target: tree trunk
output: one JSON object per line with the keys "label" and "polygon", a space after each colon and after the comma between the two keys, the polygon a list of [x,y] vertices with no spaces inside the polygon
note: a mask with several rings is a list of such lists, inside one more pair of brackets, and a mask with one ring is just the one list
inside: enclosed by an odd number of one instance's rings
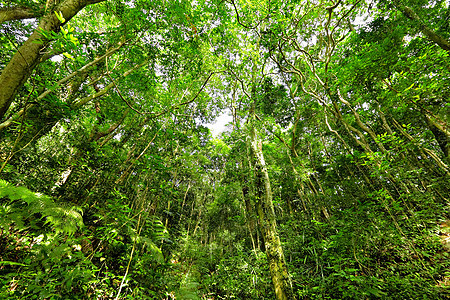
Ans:
{"label": "tree trunk", "polygon": [[251,123],[249,138],[250,138],[251,157],[252,157],[255,175],[255,188],[257,195],[257,209],[262,233],[264,237],[265,249],[271,275],[275,290],[276,299],[281,300],[294,299],[292,288],[288,274],[288,272],[280,239],[277,231],[276,218],[272,200],[272,192],[268,172],[266,168],[263,154],[261,141],[257,137],[256,130]]}
{"label": "tree trunk", "polygon": [[414,11],[414,10],[407,6],[402,4],[399,0],[393,0],[394,4],[398,10],[402,12],[405,16],[413,22],[414,26],[418,28],[429,40],[437,44],[441,48],[446,51],[450,52],[450,42],[440,35],[427,26],[424,22]]}
{"label": "tree trunk", "polygon": [[0,119],[2,119],[15,97],[18,91],[29,77],[34,68],[40,63],[42,55],[41,51],[48,46],[49,41],[46,41],[41,32],[46,31],[58,32],[59,28],[62,24],[55,14],[56,11],[61,14],[65,19],[65,23],[73,17],[82,9],[87,5],[94,3],[100,2],[105,0],[65,0],[58,5],[42,17],[38,26],[30,36],[17,51],[1,73],[0,78]]}
{"label": "tree trunk", "polygon": [[242,189],[242,195],[245,205],[245,216],[248,229],[252,244],[252,247],[255,254],[255,258],[257,256],[255,238],[254,239],[255,226],[255,222],[253,217],[254,215],[250,202],[250,200],[248,194],[248,188],[249,187],[245,186]]}
{"label": "tree trunk", "polygon": [[450,162],[450,130],[434,121],[431,117],[425,115],[425,120],[426,122],[428,127],[434,135],[437,142],[443,153],[445,158],[447,158]]}

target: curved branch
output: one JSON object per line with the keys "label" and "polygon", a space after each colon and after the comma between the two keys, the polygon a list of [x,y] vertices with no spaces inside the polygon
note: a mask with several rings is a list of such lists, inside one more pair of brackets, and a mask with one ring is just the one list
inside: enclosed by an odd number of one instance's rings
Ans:
{"label": "curved branch", "polygon": [[[109,90],[115,86],[115,82],[113,80],[112,83],[110,83],[101,90],[94,94],[86,97],[73,104],[72,107],[75,108],[81,107],[90,101],[99,97],[101,97],[106,94]],[[120,78],[123,78],[127,76],[137,69],[138,69],[145,65],[148,61],[147,60],[142,63],[132,68],[120,75]]]}
{"label": "curved branch", "polygon": [[43,37],[42,32],[44,31],[57,32],[63,23],[56,17],[54,12],[59,12],[65,19],[64,24],[72,18],[87,5],[105,1],[103,0],[64,0],[55,7],[54,10],[50,11],[41,18],[38,26],[12,57],[12,58],[0,74],[0,120],[5,115],[19,90],[30,76],[35,67],[39,64],[42,56],[41,51],[47,46],[48,42],[42,42]]}
{"label": "curved branch", "polygon": [[15,6],[17,7],[1,8],[0,9],[0,24],[4,22],[16,20],[20,20],[24,19],[35,18],[42,16],[43,13],[42,6],[41,6],[37,8],[38,9],[34,8],[19,6]]}
{"label": "curved branch", "polygon": [[208,82],[212,76],[213,75],[218,73],[222,73],[224,71],[214,71],[216,72],[211,72],[210,74],[204,82],[200,89],[199,90],[193,98],[187,101],[181,103],[177,105],[173,105],[168,109],[158,114],[155,114],[155,118],[156,117],[160,116],[168,112],[172,109],[177,109],[180,107],[191,103],[196,99],[206,86]]}
{"label": "curved branch", "polygon": [[265,18],[260,20],[256,25],[252,27],[244,24],[241,22],[237,8],[234,0],[231,0],[231,2],[235,10],[237,18],[238,23],[242,26],[247,29],[253,30],[257,28]]}
{"label": "curved branch", "polygon": [[245,85],[242,79],[241,79],[234,73],[232,69],[227,70],[230,71],[237,81],[238,80],[240,82],[242,90],[244,93],[248,98],[249,99],[251,99],[251,97],[248,93],[245,88]]}
{"label": "curved branch", "polygon": [[[125,45],[125,43],[119,43],[118,46],[107,51],[106,53],[87,64],[55,83],[54,88],[46,90],[37,97],[34,101],[34,103],[38,103],[44,98],[51,93],[56,91],[56,87],[61,87],[62,85],[81,73],[85,72],[91,67],[97,64],[103,60],[107,57],[111,55]],[[19,111],[14,115],[0,124],[0,131],[14,123],[14,121],[18,119],[23,114],[25,110],[31,108],[36,104],[31,103]]]}

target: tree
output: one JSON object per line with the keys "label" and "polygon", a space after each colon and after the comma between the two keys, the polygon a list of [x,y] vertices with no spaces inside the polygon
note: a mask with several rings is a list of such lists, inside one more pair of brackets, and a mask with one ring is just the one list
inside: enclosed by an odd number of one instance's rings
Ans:
{"label": "tree", "polygon": [[[37,65],[50,57],[46,57],[40,52],[47,47],[51,39],[49,36],[56,34],[60,31],[60,27],[69,21],[81,10],[88,5],[95,4],[104,0],[66,0],[64,1],[59,1],[50,7],[46,7],[47,12],[39,19],[39,23],[37,27],[13,56],[0,75],[0,84],[2,88],[0,92],[0,118],[3,118],[9,107],[14,100],[19,90],[23,85]],[[25,9],[19,5],[1,9],[1,13],[3,21],[22,19],[39,16],[38,13],[30,15],[30,9]]]}
{"label": "tree", "polygon": [[[449,266],[446,244],[449,194],[448,66],[449,12],[448,1],[363,1],[359,0],[315,1],[84,1],[72,0],[50,1],[0,1],[0,80],[0,94],[5,96],[0,127],[0,274],[0,298],[204,299],[221,298],[252,299],[291,299],[446,298]],[[232,119],[224,133],[213,138],[206,125],[227,111]]]}

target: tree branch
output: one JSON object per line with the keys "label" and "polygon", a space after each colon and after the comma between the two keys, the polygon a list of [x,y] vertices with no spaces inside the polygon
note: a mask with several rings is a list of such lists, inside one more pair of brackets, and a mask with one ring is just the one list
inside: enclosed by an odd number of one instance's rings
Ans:
{"label": "tree branch", "polygon": [[42,16],[43,12],[43,8],[44,7],[40,6],[37,8],[26,7],[20,6],[15,6],[17,7],[4,8],[0,8],[0,24],[4,22],[10,21],[17,20],[32,18],[36,18]]}
{"label": "tree branch", "polygon": [[397,0],[393,0],[394,3],[398,10],[402,12],[408,19],[412,20],[415,26],[430,40],[435,43],[444,50],[450,52],[450,42],[440,35],[428,27],[418,15],[409,7],[402,4]]}

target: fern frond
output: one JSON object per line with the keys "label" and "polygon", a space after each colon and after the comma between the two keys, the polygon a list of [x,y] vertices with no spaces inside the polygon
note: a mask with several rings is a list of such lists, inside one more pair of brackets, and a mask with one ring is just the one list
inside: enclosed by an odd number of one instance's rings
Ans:
{"label": "fern frond", "polygon": [[167,229],[161,220],[155,216],[152,221],[151,228],[152,228],[153,236],[154,240],[159,241],[161,241],[169,238],[169,233]]}
{"label": "fern frond", "polygon": [[150,238],[146,237],[140,237],[139,240],[139,242],[144,244],[144,246],[150,254],[155,260],[155,261],[159,263],[163,263],[164,262],[164,258],[163,254],[161,250]]}
{"label": "fern frond", "polygon": [[26,228],[25,224],[29,223],[32,218],[42,219],[57,233],[73,234],[79,228],[83,225],[81,208],[77,207],[71,207],[56,204],[50,197],[42,194],[33,192],[24,187],[16,187],[3,180],[0,180],[0,198],[6,198],[8,201],[2,203],[2,208],[0,212],[1,219],[0,223],[0,227],[5,228],[9,227],[11,224],[15,224],[18,230],[22,230]]}

